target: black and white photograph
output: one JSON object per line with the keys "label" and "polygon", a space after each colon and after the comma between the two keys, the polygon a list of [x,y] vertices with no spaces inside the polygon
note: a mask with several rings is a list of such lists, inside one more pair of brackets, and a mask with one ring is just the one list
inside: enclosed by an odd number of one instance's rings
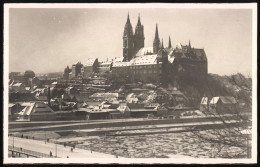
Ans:
{"label": "black and white photograph", "polygon": [[92,3],[73,4],[31,3],[4,3],[4,10],[4,108],[3,113],[4,117],[3,132],[4,164],[25,163],[91,163],[108,164],[112,163],[125,164],[182,164],[257,163],[257,17],[257,3],[209,4],[139,3],[126,4]]}

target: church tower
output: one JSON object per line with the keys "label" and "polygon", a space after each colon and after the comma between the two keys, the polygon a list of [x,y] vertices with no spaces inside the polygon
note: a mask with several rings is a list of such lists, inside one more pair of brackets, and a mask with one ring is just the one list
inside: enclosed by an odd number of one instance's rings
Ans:
{"label": "church tower", "polygon": [[168,48],[172,48],[170,35],[169,37]]}
{"label": "church tower", "polygon": [[134,39],[132,26],[129,18],[129,12],[128,14],[127,21],[124,28],[123,41],[123,53],[124,61],[130,61],[132,59],[134,52]]}
{"label": "church tower", "polygon": [[156,54],[157,54],[160,48],[160,41],[159,37],[157,23],[156,25],[155,38],[154,37],[153,46],[153,53]]}
{"label": "church tower", "polygon": [[140,14],[138,17],[138,21],[135,29],[134,42],[135,53],[137,53],[140,49],[144,47],[144,38],[145,40],[144,33],[144,27],[141,23],[140,18]]}

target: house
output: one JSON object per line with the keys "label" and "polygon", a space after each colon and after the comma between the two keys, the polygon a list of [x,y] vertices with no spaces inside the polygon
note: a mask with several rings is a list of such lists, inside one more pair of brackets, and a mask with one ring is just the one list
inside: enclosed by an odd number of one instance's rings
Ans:
{"label": "house", "polygon": [[25,92],[26,91],[25,86],[23,83],[16,83],[11,86],[11,90],[15,92]]}
{"label": "house", "polygon": [[26,103],[21,104],[25,106],[25,108],[17,115],[19,115],[18,120],[23,121],[52,121],[56,120],[56,116],[54,111],[46,104],[42,102],[29,102],[27,103]]}
{"label": "house", "polygon": [[237,100],[233,97],[229,96],[219,96],[217,97],[213,97],[210,102],[210,110],[217,113],[222,115],[223,114],[235,114],[239,113],[239,109]]}
{"label": "house", "polygon": [[18,113],[25,107],[18,103],[9,103],[8,106],[8,112],[9,120],[16,120],[18,116]]}
{"label": "house", "polygon": [[200,105],[200,111],[207,114],[234,114],[239,112],[238,102],[237,101],[234,97],[228,96],[216,96],[218,97],[214,97],[209,101],[208,97],[202,97],[202,99]]}
{"label": "house", "polygon": [[75,95],[80,93],[79,92],[77,88],[73,87],[69,87],[65,89],[66,93],[71,95]]}
{"label": "house", "polygon": [[209,107],[207,106],[209,106],[208,102],[209,104],[208,97],[202,97],[200,104],[200,111],[204,113],[206,112],[210,112],[208,111]]}
{"label": "house", "polygon": [[167,108],[163,106],[159,106],[158,108],[157,106],[157,116],[163,117],[167,117],[168,115],[172,115],[169,113],[171,113]]}

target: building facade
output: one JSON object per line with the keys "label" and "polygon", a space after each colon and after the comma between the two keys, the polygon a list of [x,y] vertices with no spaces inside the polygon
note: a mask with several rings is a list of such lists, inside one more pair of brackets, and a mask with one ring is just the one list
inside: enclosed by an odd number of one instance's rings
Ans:
{"label": "building facade", "polygon": [[141,23],[139,15],[138,20],[135,30],[134,34],[128,13],[127,21],[124,28],[123,39],[123,62],[117,63],[112,63],[112,76],[118,79],[130,79],[126,81],[135,81],[152,82],[156,81],[163,82],[167,82],[171,80],[177,80],[180,78],[194,78],[205,79],[208,72],[207,57],[204,49],[200,49],[192,47],[190,41],[188,45],[177,44],[175,48],[172,46],[170,36],[169,38],[168,47],[164,48],[163,41],[160,41],[159,34],[158,26],[156,23],[155,35],[153,43],[153,47],[144,47],[144,27]]}

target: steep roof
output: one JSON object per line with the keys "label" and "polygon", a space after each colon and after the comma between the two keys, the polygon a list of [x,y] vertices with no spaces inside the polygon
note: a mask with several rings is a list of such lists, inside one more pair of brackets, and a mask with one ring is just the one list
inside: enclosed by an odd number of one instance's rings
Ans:
{"label": "steep roof", "polygon": [[155,55],[146,55],[140,56],[135,58],[130,61],[131,65],[146,65],[153,64],[157,64],[157,54],[153,54]]}
{"label": "steep roof", "polygon": [[237,102],[235,98],[230,96],[220,96],[218,97],[213,97],[210,102],[210,104],[215,104],[220,100],[223,102],[221,103],[228,104],[236,104]]}
{"label": "steep roof", "polygon": [[205,104],[206,105],[208,101],[208,97],[202,97],[200,105],[201,104]]}
{"label": "steep roof", "polygon": [[220,96],[221,101],[226,104],[236,104],[237,102],[237,101],[234,97],[228,96]]}

